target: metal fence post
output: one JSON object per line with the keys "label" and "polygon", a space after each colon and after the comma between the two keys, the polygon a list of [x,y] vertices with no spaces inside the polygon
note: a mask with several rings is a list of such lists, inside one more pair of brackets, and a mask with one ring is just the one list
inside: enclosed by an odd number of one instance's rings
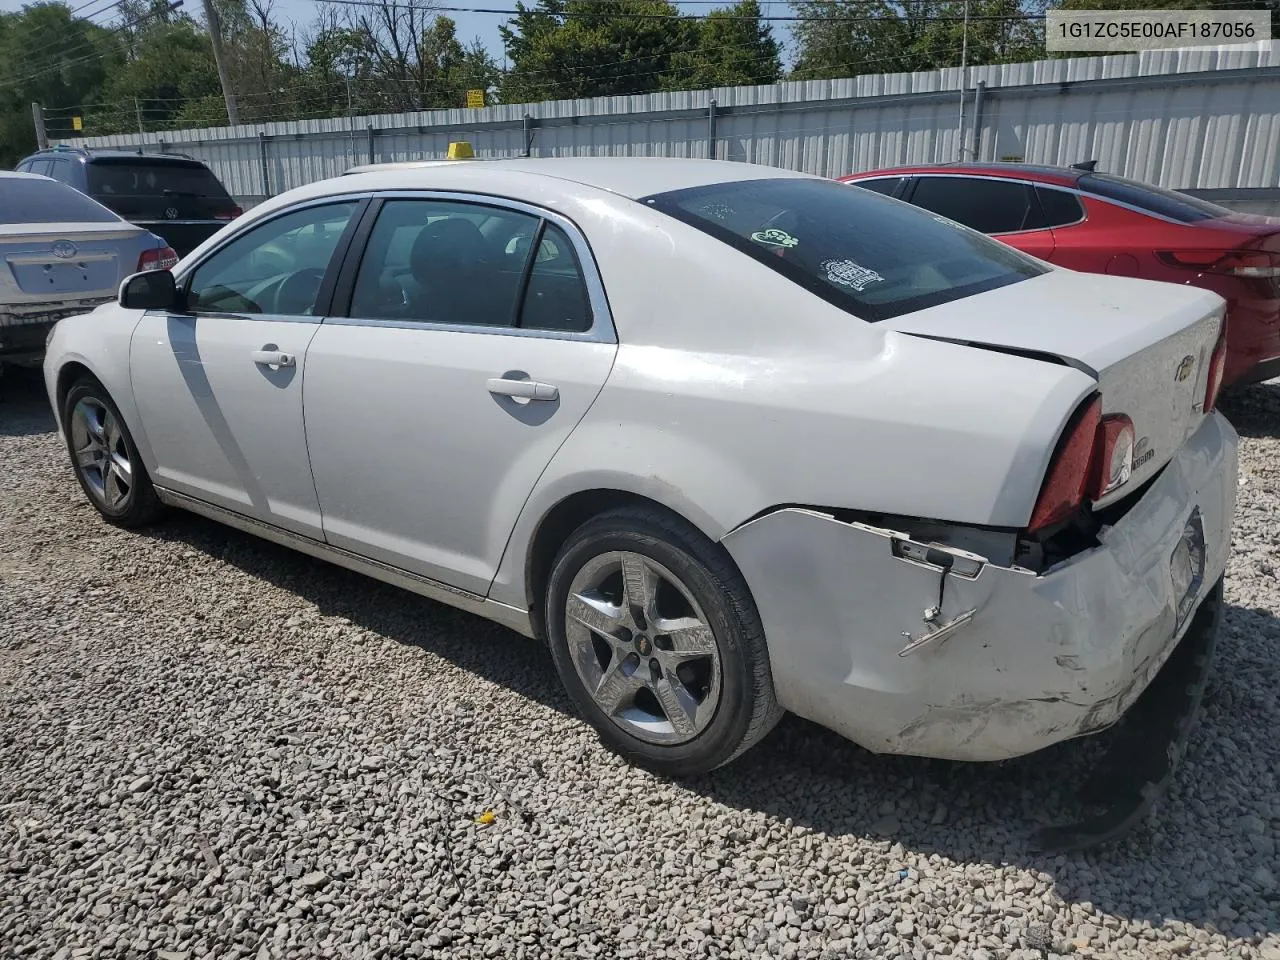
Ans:
{"label": "metal fence post", "polygon": [[713,98],[709,100],[708,109],[707,159],[717,159],[717,100]]}
{"label": "metal fence post", "polygon": [[531,157],[531,151],[533,140],[533,118],[527,111],[523,116],[522,126],[523,126],[524,157]]}
{"label": "metal fence post", "polygon": [[375,138],[376,132],[372,123],[368,123],[367,129],[368,163],[372,164],[376,162],[375,149]]}
{"label": "metal fence post", "polygon": [[271,197],[268,160],[267,134],[260,130],[258,134],[260,153],[261,175],[263,195],[266,197]]}
{"label": "metal fence post", "polygon": [[974,103],[972,127],[973,148],[970,155],[972,160],[976,162],[981,160],[982,138],[983,109],[986,90],[986,80],[977,81],[974,96]]}

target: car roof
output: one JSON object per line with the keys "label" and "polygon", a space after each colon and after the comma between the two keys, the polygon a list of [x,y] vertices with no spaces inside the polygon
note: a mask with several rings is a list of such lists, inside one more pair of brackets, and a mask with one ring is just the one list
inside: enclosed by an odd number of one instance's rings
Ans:
{"label": "car roof", "polygon": [[128,159],[142,161],[158,160],[172,163],[205,166],[203,162],[187,155],[172,153],[141,153],[136,150],[112,149],[93,149],[60,145],[39,150],[26,158],[57,156],[80,159],[89,162],[99,158],[120,159]]}
{"label": "car roof", "polygon": [[1027,179],[1067,186],[1073,186],[1088,171],[1067,167],[1006,162],[976,163],[954,163],[916,165],[881,169],[854,174],[842,179],[853,180],[875,177],[932,174],[972,175],[1016,179]]}
{"label": "car roof", "polygon": [[568,158],[524,158],[481,160],[428,160],[366,165],[352,169],[347,174],[377,180],[368,184],[376,190],[424,186],[420,182],[428,170],[437,175],[444,171],[464,171],[468,180],[483,179],[486,172],[527,174],[559,179],[603,190],[633,199],[675,190],[728,182],[789,178],[820,179],[810,175],[768,166],[731,161],[673,158],[572,157]]}
{"label": "car roof", "polygon": [[59,182],[52,178],[39,174],[15,171],[6,171],[0,170],[0,179],[17,179],[38,180],[52,182]]}

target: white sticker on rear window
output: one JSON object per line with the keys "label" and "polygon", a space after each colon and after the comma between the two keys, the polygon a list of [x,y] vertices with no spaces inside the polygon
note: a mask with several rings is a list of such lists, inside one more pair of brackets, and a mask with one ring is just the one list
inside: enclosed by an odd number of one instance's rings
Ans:
{"label": "white sticker on rear window", "polygon": [[764,245],[788,249],[798,247],[799,239],[779,229],[772,228],[756,232],[751,234],[751,240]]}
{"label": "white sticker on rear window", "polygon": [[849,287],[860,292],[869,285],[876,282],[882,282],[884,278],[873,270],[864,267],[851,260],[842,260],[830,259],[822,262],[821,266],[826,272],[826,278],[831,283]]}

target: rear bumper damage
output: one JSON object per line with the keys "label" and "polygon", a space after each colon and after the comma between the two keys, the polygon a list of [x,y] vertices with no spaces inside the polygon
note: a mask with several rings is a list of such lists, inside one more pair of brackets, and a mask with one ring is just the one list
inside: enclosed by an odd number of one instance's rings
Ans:
{"label": "rear bumper damage", "polygon": [[974,558],[945,572],[904,533],[840,520],[818,511],[787,507],[733,530],[723,541],[750,585],[764,624],[779,701],[789,710],[830,728],[873,751],[976,761],[998,760],[1031,753],[1059,741],[1105,729],[1129,710],[1189,633],[1207,630],[1197,612],[1217,591],[1227,561],[1236,484],[1237,436],[1230,424],[1217,413],[1207,420],[1121,519],[1098,535],[1100,544],[1039,574]]}

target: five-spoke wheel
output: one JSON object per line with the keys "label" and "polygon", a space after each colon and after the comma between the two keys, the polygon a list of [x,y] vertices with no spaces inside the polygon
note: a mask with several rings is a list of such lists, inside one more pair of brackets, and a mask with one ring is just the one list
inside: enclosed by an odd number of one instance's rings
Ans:
{"label": "five-spoke wheel", "polygon": [[88,376],[74,383],[64,398],[61,409],[63,428],[76,477],[92,504],[105,519],[128,528],[152,521],[160,510],[159,502],[130,433],[118,409],[100,383]]}
{"label": "five-spoke wheel", "polygon": [[572,697],[608,744],[632,760],[669,775],[684,776],[705,772],[732,759],[769,731],[780,714],[773,691],[762,627],[745,583],[725,551],[678,517],[655,508],[640,506],[616,509],[587,521],[567,539],[552,568],[545,607],[548,638],[560,675]]}

